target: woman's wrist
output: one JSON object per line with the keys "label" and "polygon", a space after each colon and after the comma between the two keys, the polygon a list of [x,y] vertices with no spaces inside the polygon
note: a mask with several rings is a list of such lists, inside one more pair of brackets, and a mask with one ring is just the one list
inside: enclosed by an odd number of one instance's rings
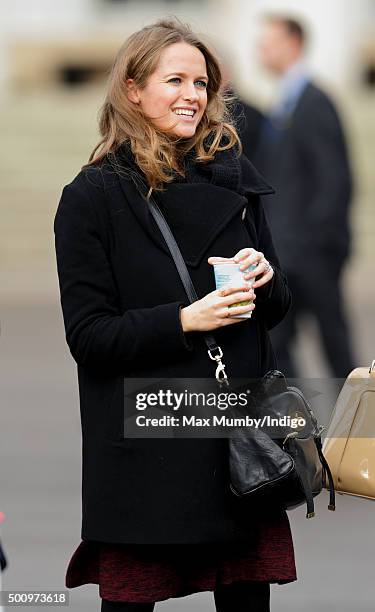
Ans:
{"label": "woman's wrist", "polygon": [[184,332],[194,331],[193,330],[191,324],[189,307],[182,307],[180,310],[180,315],[181,325]]}

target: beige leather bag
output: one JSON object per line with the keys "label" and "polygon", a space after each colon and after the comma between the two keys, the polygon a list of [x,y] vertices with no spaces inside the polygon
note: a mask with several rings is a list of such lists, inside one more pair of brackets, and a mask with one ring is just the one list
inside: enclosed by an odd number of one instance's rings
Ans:
{"label": "beige leather bag", "polygon": [[354,495],[371,499],[375,499],[375,359],[370,368],[357,368],[352,371],[346,380],[337,400],[323,444],[323,452],[330,467],[334,481],[335,489],[338,493]]}

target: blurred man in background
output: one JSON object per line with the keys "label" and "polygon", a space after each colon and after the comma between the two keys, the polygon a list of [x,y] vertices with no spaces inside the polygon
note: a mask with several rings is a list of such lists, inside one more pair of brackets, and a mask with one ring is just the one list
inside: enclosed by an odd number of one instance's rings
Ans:
{"label": "blurred man in background", "polygon": [[349,231],[348,212],[351,195],[351,176],[343,130],[333,103],[326,94],[311,81],[303,59],[306,36],[303,26],[293,19],[275,16],[265,19],[259,42],[260,61],[265,68],[280,78],[280,94],[276,105],[264,121],[255,163],[276,190],[276,196],[263,198],[273,233],[274,241],[293,294],[293,306],[287,317],[271,334],[280,369],[290,378],[298,375],[291,353],[291,344],[295,336],[297,318],[302,312],[309,312],[316,319],[327,358],[335,377],[345,377],[353,366],[353,361],[340,284],[343,265],[349,253]]}

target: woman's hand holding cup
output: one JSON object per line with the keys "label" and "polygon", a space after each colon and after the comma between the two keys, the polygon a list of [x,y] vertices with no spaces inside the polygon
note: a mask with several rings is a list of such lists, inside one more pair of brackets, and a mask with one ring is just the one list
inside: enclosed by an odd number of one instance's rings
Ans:
{"label": "woman's hand holding cup", "polygon": [[[254,301],[255,295],[252,288],[247,282],[240,286],[228,286],[222,287],[211,292],[202,298],[181,309],[181,322],[184,332],[195,331],[207,331],[233,324],[246,320],[245,318],[233,318],[233,316],[252,312],[255,307]],[[250,301],[252,302],[244,305],[232,306],[239,302]]]}
{"label": "woman's hand holding cup", "polygon": [[[262,253],[252,248],[244,248],[237,252],[233,258],[216,257],[212,256],[208,258],[208,264],[215,265],[232,263],[237,264],[244,280],[242,284],[236,277],[236,282],[218,288],[187,307],[181,309],[181,322],[184,331],[208,331],[240,322],[249,318],[255,307],[254,301],[256,297],[254,292],[254,288],[262,286],[271,280],[274,274],[273,269]],[[245,303],[239,305],[240,301]]]}

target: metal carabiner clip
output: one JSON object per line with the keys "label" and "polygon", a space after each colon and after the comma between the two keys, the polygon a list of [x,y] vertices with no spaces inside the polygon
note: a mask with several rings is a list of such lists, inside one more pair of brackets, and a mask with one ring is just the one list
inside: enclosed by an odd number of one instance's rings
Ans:
{"label": "metal carabiner clip", "polygon": [[213,355],[209,349],[208,352],[209,356],[212,360],[216,361],[217,365],[215,373],[215,377],[218,382],[220,386],[224,383],[224,384],[229,385],[229,381],[227,375],[225,371],[225,364],[222,363],[221,359],[223,355],[223,353],[220,347],[218,347],[219,353],[218,355]]}
{"label": "metal carabiner clip", "polygon": [[218,364],[215,372],[215,376],[218,382],[221,384],[225,381],[225,384],[229,384],[228,382],[228,378],[225,371],[225,365],[219,359]]}

